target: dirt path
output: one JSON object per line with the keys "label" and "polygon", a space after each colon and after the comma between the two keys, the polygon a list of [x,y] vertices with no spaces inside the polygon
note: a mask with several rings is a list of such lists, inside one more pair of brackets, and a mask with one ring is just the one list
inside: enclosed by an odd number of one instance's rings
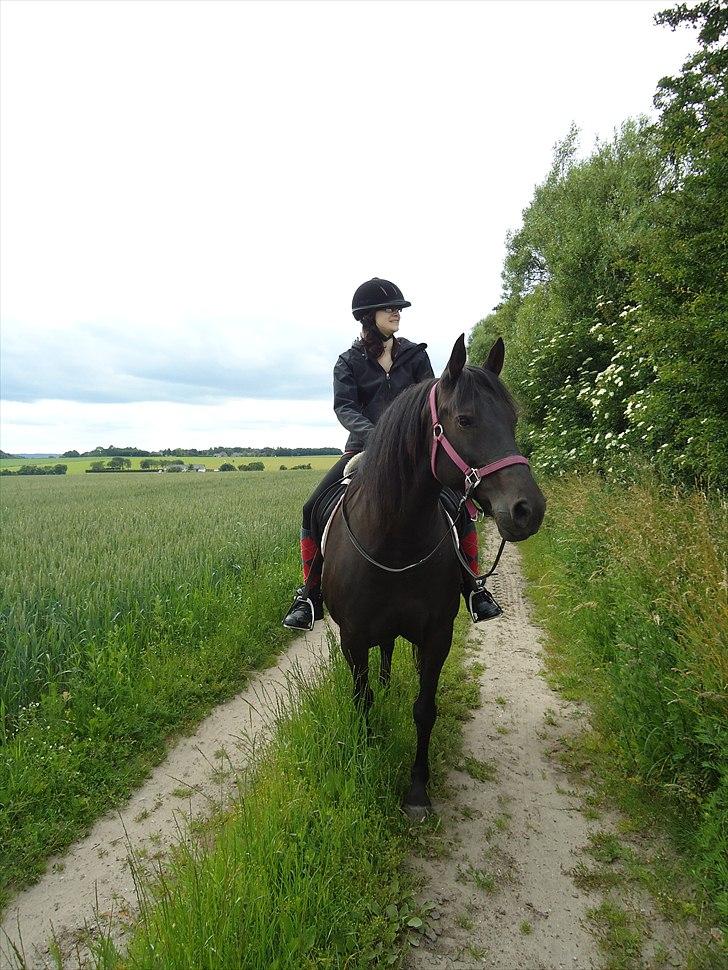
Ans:
{"label": "dirt path", "polygon": [[575,864],[574,852],[587,842],[590,830],[565,776],[548,755],[552,745],[544,729],[545,721],[564,721],[578,712],[552,691],[541,676],[539,630],[530,622],[524,598],[517,551],[510,545],[491,588],[506,612],[500,619],[473,628],[474,659],[486,667],[480,678],[482,706],[465,728],[463,770],[449,774],[454,796],[440,808],[448,851],[445,858],[416,858],[412,864],[423,880],[420,899],[435,901],[430,935],[408,959],[409,970],[447,970],[486,966],[504,970],[548,968],[591,968],[600,965],[596,945],[586,923],[586,911],[595,901],[579,891],[567,873]]}
{"label": "dirt path", "polygon": [[[406,961],[407,970],[469,970],[486,966],[494,970],[595,970],[604,964],[587,913],[608,897],[577,885],[571,873],[585,862],[584,850],[593,836],[618,828],[617,816],[586,820],[580,798],[556,756],[564,738],[579,732],[584,711],[550,690],[542,675],[540,631],[529,619],[517,549],[510,547],[491,585],[506,614],[498,620],[472,628],[473,660],[481,664],[481,707],[464,729],[464,757],[460,769],[449,773],[449,799],[436,807],[443,821],[439,837],[422,840],[431,850],[410,860],[420,880],[419,902],[433,908]],[[121,811],[100,819],[89,835],[63,856],[50,860],[47,875],[8,906],[0,935],[0,967],[15,966],[4,933],[18,946],[21,937],[28,968],[52,966],[49,941],[54,934],[68,969],[80,966],[88,952],[83,941],[104,931],[120,942],[135,916],[136,898],[128,857],[155,862],[180,840],[190,819],[207,814],[237,795],[236,779],[249,760],[252,745],[262,744],[270,731],[276,711],[288,698],[292,676],[314,677],[328,651],[325,626],[320,622],[312,635],[296,639],[274,667],[256,676],[247,690],[216,710],[191,737],[182,739]],[[630,902],[638,921],[649,923],[650,937],[616,966],[685,967],[684,954],[694,930],[678,941],[676,928],[657,917],[649,897]],[[624,946],[626,929],[617,927]]]}
{"label": "dirt path", "polygon": [[[545,683],[541,653],[542,632],[530,621],[518,550],[510,545],[491,587],[505,611],[500,619],[473,627],[473,660],[483,668],[480,678],[482,706],[465,726],[463,764],[448,774],[449,799],[437,808],[442,821],[441,840],[429,854],[417,854],[410,862],[419,879],[418,902],[426,909],[435,904],[405,963],[407,970],[563,970],[595,970],[602,967],[655,968],[725,965],[712,956],[696,964],[689,959],[694,947],[721,939],[720,930],[700,928],[691,919],[680,920],[660,914],[656,898],[622,868],[619,857],[640,859],[648,864],[669,859],[671,851],[659,836],[645,839],[638,834],[631,835],[618,813],[600,804],[599,814],[586,804],[592,793],[583,778],[574,783],[557,756],[579,732],[589,711],[562,698]],[[668,895],[678,897],[682,887],[671,883]]]}
{"label": "dirt path", "polygon": [[81,965],[88,952],[83,941],[102,932],[120,941],[136,912],[136,897],[129,859],[131,851],[137,860],[159,861],[181,838],[191,820],[208,815],[216,808],[227,803],[237,792],[238,775],[248,762],[253,748],[266,740],[276,711],[287,702],[291,678],[315,676],[321,658],[328,654],[325,623],[319,623],[311,634],[295,638],[275,666],[254,676],[246,690],[215,710],[191,736],[183,738],[120,810],[106,815],[96,823],[88,836],[74,844],[65,854],[49,860],[47,872],[38,883],[18,895],[5,912],[0,933],[0,967],[17,966],[9,941],[23,951],[28,968],[54,966],[48,944],[54,936],[69,968]]}

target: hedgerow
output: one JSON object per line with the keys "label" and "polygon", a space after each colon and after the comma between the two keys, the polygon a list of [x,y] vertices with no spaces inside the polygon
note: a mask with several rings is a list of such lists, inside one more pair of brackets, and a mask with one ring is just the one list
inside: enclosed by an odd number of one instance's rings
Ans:
{"label": "hedgerow", "polygon": [[675,25],[688,20],[701,27],[699,51],[687,61],[680,76],[661,80],[656,101],[661,113],[658,122],[630,121],[585,159],[577,159],[578,133],[574,128],[556,148],[553,166],[523,215],[522,227],[508,237],[502,304],[474,328],[470,343],[471,359],[483,361],[493,335],[502,333],[508,346],[505,376],[524,409],[523,446],[540,468],[556,474],[589,466],[624,481],[637,466],[652,465],[666,480],[724,489],[728,483],[728,423],[725,419],[728,386],[728,140],[728,54],[722,42],[728,29],[728,8],[709,1],[690,10],[664,13],[658,20]]}

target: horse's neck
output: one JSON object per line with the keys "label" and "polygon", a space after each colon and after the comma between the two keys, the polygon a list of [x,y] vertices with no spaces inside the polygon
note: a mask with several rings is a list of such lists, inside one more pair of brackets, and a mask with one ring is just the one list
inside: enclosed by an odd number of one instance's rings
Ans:
{"label": "horse's neck", "polygon": [[376,543],[385,539],[389,542],[395,541],[401,549],[409,546],[418,548],[429,541],[433,530],[437,529],[442,517],[439,507],[439,496],[441,487],[429,473],[422,475],[413,475],[411,481],[403,493],[395,515],[386,517],[370,502],[357,502],[356,498],[351,504],[351,511],[367,538]]}

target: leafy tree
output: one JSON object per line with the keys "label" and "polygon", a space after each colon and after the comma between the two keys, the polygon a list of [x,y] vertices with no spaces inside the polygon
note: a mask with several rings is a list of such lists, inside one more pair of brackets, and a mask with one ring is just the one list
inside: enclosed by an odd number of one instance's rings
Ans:
{"label": "leafy tree", "polygon": [[640,237],[648,220],[648,210],[658,185],[659,157],[645,122],[628,122],[613,140],[599,145],[589,159],[578,161],[575,128],[556,146],[552,168],[525,211],[521,228],[509,236],[504,273],[504,299],[500,306],[476,326],[470,341],[471,356],[483,361],[496,335],[502,334],[507,342],[506,377],[524,411],[521,447],[546,469],[558,471],[586,463],[613,467],[617,454],[627,450],[624,399],[637,381],[651,377],[632,366],[626,381],[619,351],[628,345],[630,296]]}
{"label": "leafy tree", "polygon": [[219,470],[222,472],[232,472],[236,471],[235,465],[229,462],[225,462],[220,465]]}
{"label": "leafy tree", "polygon": [[653,209],[653,227],[643,240],[634,294],[640,309],[636,319],[641,326],[640,347],[655,360],[655,382],[637,409],[649,444],[658,456],[658,464],[668,475],[723,485],[728,481],[728,428],[725,421],[725,403],[728,399],[728,182],[728,49],[725,40],[728,29],[728,5],[710,0],[689,8],[683,4],[657,15],[656,22],[673,28],[686,24],[698,29],[699,50],[685,62],[679,75],[661,79],[654,103],[662,113],[655,129],[663,157],[662,190]]}

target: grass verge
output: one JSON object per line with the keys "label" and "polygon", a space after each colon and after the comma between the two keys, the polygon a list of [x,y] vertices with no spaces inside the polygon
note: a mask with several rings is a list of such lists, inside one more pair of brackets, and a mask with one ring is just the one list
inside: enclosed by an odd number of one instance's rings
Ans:
{"label": "grass verge", "polygon": [[[351,701],[351,675],[335,647],[329,669],[319,685],[292,684],[294,701],[249,779],[243,781],[240,800],[230,814],[215,821],[213,838],[184,842],[166,873],[152,884],[139,880],[141,919],[123,956],[106,939],[95,947],[98,968],[261,967],[290,970],[305,968],[387,966],[397,964],[408,940],[424,924],[413,908],[411,883],[401,866],[414,838],[421,838],[426,826],[417,828],[416,836],[400,808],[416,740],[411,709],[417,687],[408,644],[398,640],[390,690],[376,688],[372,718],[373,738],[368,740]],[[438,694],[439,714],[432,740],[432,790],[436,796],[449,765],[461,755],[461,722],[480,698],[476,677],[468,677],[464,640],[471,621],[463,614],[458,618],[452,653],[444,669]]]}
{"label": "grass verge", "polygon": [[[725,577],[726,507],[699,494],[683,495],[643,483],[627,489],[610,488],[597,478],[562,479],[550,485],[548,523],[524,549],[524,565],[539,619],[549,633],[549,668],[553,685],[572,698],[587,701],[593,710],[592,727],[576,742],[567,756],[573,767],[589,773],[589,781],[618,802],[636,828],[666,831],[681,851],[681,869],[697,881],[704,893],[689,906],[709,919],[728,922],[728,655],[725,636],[728,623]],[[672,899],[676,875],[673,865],[657,893]]]}

